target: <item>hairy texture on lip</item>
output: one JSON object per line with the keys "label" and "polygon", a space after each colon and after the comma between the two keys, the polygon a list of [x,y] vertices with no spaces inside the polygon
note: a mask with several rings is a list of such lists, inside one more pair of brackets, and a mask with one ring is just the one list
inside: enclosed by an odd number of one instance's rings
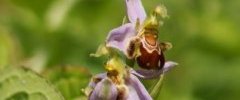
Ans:
{"label": "hairy texture on lip", "polygon": [[130,41],[129,45],[127,49],[127,53],[130,59],[131,58],[134,56],[134,52],[136,48],[135,47],[135,41]]}
{"label": "hairy texture on lip", "polygon": [[138,47],[136,46],[139,46],[141,42],[140,38],[136,37],[135,37],[131,39],[128,45],[127,50],[127,57],[130,59],[134,58],[136,55],[136,51]]}
{"label": "hairy texture on lip", "polygon": [[142,44],[141,43],[140,48],[141,55],[136,58],[138,59],[136,59],[139,66],[144,69],[161,69],[164,65],[165,60],[164,57],[163,53],[161,53],[159,54],[157,50],[156,52],[156,50],[150,53],[144,48]]}

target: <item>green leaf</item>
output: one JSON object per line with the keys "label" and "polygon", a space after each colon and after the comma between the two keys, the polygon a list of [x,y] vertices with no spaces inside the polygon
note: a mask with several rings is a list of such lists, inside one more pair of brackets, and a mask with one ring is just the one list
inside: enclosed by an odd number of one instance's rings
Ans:
{"label": "green leaf", "polygon": [[82,89],[86,87],[91,78],[91,74],[90,73],[86,68],[78,66],[73,66],[67,65],[69,66],[58,66],[48,69],[43,73],[42,74],[48,79],[57,87],[60,92],[61,90],[61,92],[65,99],[70,100],[76,99],[80,97],[84,97],[85,96],[83,92],[82,93]]}
{"label": "green leaf", "polygon": [[1,71],[0,72],[0,100],[64,100],[63,96],[60,93],[60,92],[55,89],[49,82],[34,72],[28,69],[21,67],[10,67]]}

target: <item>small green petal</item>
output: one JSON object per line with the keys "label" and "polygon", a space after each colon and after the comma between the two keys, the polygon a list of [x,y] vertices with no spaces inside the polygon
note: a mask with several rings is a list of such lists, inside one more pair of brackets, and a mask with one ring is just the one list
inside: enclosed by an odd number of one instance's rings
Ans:
{"label": "small green petal", "polygon": [[91,53],[90,56],[93,57],[98,57],[109,54],[107,47],[106,48],[105,44],[101,44],[101,46],[100,44],[96,52],[95,53]]}

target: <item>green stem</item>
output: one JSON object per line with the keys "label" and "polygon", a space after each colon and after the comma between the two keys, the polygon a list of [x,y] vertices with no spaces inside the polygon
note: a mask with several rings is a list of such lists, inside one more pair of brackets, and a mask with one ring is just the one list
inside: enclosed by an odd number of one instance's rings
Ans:
{"label": "green stem", "polygon": [[164,77],[164,75],[161,75],[158,80],[156,84],[152,87],[150,91],[150,95],[155,99],[158,98],[158,97],[160,93],[161,88],[162,88]]}

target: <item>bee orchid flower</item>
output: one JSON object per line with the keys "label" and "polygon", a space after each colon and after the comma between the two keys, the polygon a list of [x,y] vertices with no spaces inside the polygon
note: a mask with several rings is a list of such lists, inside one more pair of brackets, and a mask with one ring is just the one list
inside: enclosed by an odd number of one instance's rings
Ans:
{"label": "bee orchid flower", "polygon": [[88,95],[88,99],[91,100],[152,100],[152,98],[147,91],[144,86],[135,75],[133,75],[130,71],[130,69],[126,68],[124,63],[117,57],[113,57],[115,58],[109,60],[107,63],[105,69],[108,71],[105,73],[99,74],[94,76],[91,80],[88,86],[85,90],[86,95]]}
{"label": "bee orchid flower", "polygon": [[[148,18],[140,0],[125,0],[127,9],[127,13],[129,22],[125,24],[110,31],[108,35],[104,45],[100,45],[96,53],[91,55],[96,57],[107,54],[109,58],[105,66],[106,73],[99,74],[93,77],[90,82],[88,86],[84,91],[87,96],[89,100],[152,100],[152,98],[148,92],[138,78],[149,79],[156,78],[168,71],[172,68],[178,64],[171,61],[165,61],[163,52],[171,48],[171,44],[164,42],[159,42],[158,37],[159,29],[158,29],[161,24],[161,20],[159,17],[163,18],[167,16],[166,9],[162,6],[158,6]],[[140,69],[134,69],[130,67],[123,61],[121,56],[118,51],[121,51],[128,59],[132,61],[136,61]]]}
{"label": "bee orchid flower", "polygon": [[166,72],[172,68],[172,67],[177,65],[177,63],[170,61],[165,61],[164,52],[172,47],[171,43],[165,42],[159,42],[158,38],[159,28],[159,27],[162,23],[161,19],[160,18],[164,19],[163,18],[167,17],[167,12],[165,7],[163,6],[157,6],[156,8],[148,18],[141,2],[141,0],[125,0],[127,9],[127,16],[128,14],[129,23],[127,23],[110,31],[106,40],[106,47],[116,48],[120,51],[130,60],[136,61],[140,69],[130,71],[139,77],[145,79],[158,77],[165,72]]}

